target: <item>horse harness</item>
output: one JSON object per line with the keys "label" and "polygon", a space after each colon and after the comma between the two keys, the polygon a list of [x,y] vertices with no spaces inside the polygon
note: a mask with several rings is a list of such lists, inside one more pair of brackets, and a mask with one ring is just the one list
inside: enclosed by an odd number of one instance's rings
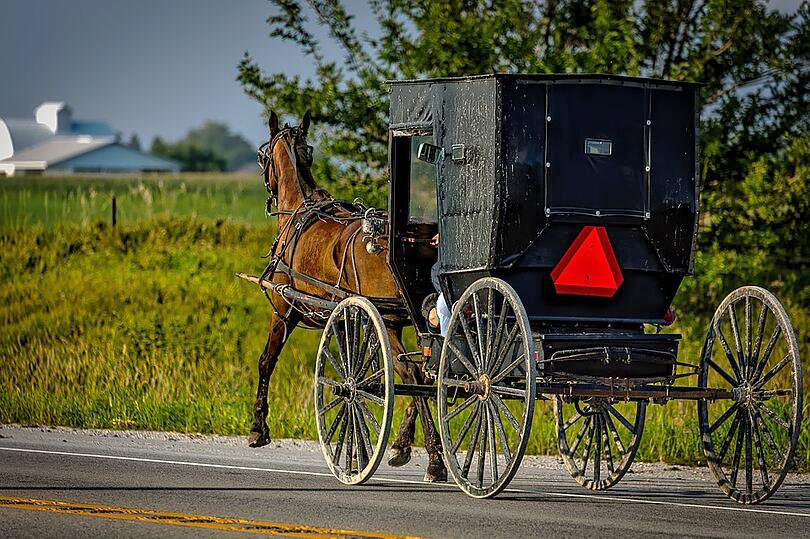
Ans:
{"label": "horse harness", "polygon": [[[280,285],[277,296],[302,315],[302,322],[313,329],[322,327],[329,315],[328,311],[315,309],[300,300],[291,299],[282,293],[283,288],[291,287],[295,279],[317,286],[329,295],[332,301],[339,301],[353,295],[361,295],[360,279],[357,268],[354,245],[359,234],[363,231],[368,251],[375,254],[383,250],[378,241],[386,237],[384,213],[373,208],[366,208],[357,198],[353,202],[337,199],[329,195],[324,200],[314,201],[307,196],[298,169],[297,155],[286,138],[295,128],[286,127],[259,148],[258,161],[264,176],[266,188],[269,194],[266,205],[266,213],[272,217],[285,215],[290,217],[280,230],[268,252],[262,257],[270,259],[259,279],[259,283],[272,280],[276,273],[286,274],[290,284]],[[306,230],[316,222],[334,221],[346,226],[358,220],[363,220],[362,226],[354,231],[344,247],[341,258],[337,282],[331,284],[296,270],[291,267],[297,245]],[[270,187],[268,169],[277,179],[275,162],[272,157],[272,149],[279,139],[283,144],[293,165],[299,188],[306,200],[294,210],[282,210],[272,211],[272,206],[277,204],[277,196]],[[352,260],[354,282],[356,293],[341,287],[349,254]],[[288,316],[283,315],[274,302],[269,290],[262,286],[262,290],[272,306],[274,312],[285,325],[284,341],[288,335]],[[381,307],[395,309],[401,305],[400,299],[384,298],[368,298]],[[304,158],[311,164],[312,147],[307,145],[307,154]]]}

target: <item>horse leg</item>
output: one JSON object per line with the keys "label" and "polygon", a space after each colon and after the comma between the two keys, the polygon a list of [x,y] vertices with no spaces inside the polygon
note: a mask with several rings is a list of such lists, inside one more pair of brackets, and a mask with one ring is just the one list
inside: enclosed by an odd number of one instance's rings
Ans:
{"label": "horse leg", "polygon": [[413,443],[415,435],[415,425],[417,413],[416,401],[412,400],[406,409],[405,416],[399,428],[397,437],[393,443],[389,453],[389,458],[388,462],[389,466],[396,467],[402,466],[408,463],[411,458],[411,444]]}
{"label": "horse leg", "polygon": [[292,331],[296,324],[296,320],[289,320],[286,324],[274,310],[271,322],[268,340],[258,362],[258,386],[256,399],[254,405],[254,420],[248,440],[250,447],[261,447],[270,443],[269,430],[266,421],[268,413],[268,388],[270,378],[275,368],[279,355],[283,348],[288,333]]}
{"label": "horse leg", "polygon": [[[447,470],[443,460],[443,451],[440,437],[436,428],[426,397],[418,397],[415,401],[421,421],[425,447],[429,457],[429,461],[424,480],[428,482],[443,482],[447,481]],[[420,368],[414,366],[415,373],[414,374],[418,384],[422,385],[426,383],[424,375]]]}
{"label": "horse leg", "polygon": [[[430,482],[447,481],[447,473],[442,456],[442,446],[428,404],[427,397],[414,397],[406,411],[406,415],[400,427],[398,435],[389,453],[389,464],[393,466],[402,466],[410,460],[411,448],[414,439],[416,415],[420,416],[425,437],[425,447],[429,456],[428,466],[424,480]],[[395,365],[395,369],[404,383],[411,384],[415,383],[424,384],[425,380],[420,370],[416,365],[395,359]],[[399,331],[389,329],[389,338],[395,358],[404,352]]]}

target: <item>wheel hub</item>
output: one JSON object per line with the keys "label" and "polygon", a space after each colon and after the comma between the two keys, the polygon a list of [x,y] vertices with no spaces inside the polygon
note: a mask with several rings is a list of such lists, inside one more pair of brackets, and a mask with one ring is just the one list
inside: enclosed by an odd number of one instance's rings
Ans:
{"label": "wheel hub", "polygon": [[491,378],[486,374],[482,374],[479,379],[470,381],[465,384],[465,390],[472,394],[478,395],[479,399],[483,401],[487,399],[491,391]]}
{"label": "wheel hub", "polygon": [[353,378],[349,378],[343,383],[333,387],[333,392],[335,396],[336,396],[345,398],[348,402],[352,402],[354,399],[356,394],[357,388],[355,380]]}
{"label": "wheel hub", "polygon": [[732,396],[734,401],[747,408],[753,408],[756,403],[756,399],[753,386],[747,381],[732,390]]}

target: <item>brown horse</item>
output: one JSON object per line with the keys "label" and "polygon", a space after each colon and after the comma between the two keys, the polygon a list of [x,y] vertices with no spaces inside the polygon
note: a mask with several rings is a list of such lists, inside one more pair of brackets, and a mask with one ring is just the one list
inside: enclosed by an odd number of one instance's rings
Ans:
{"label": "brown horse", "polygon": [[[262,152],[265,184],[278,209],[280,238],[272,255],[280,255],[285,263],[296,272],[342,288],[346,291],[372,297],[398,299],[400,295],[384,253],[369,254],[363,242],[354,241],[362,224],[360,219],[345,221],[319,219],[300,232],[291,261],[284,245],[294,231],[289,224],[295,213],[306,205],[332,199],[329,193],[317,187],[311,174],[312,154],[306,139],[311,118],[308,111],[299,127],[280,126],[277,114],[271,113],[269,122],[270,140]],[[254,420],[249,439],[250,447],[260,447],[270,442],[266,419],[268,412],[268,383],[287,337],[299,322],[322,327],[325,320],[294,308],[277,293],[268,290],[273,309],[267,344],[258,361],[258,387],[254,410]],[[389,453],[389,465],[400,466],[409,461],[414,437],[416,415],[421,418],[429,460],[425,481],[445,481],[447,474],[442,458],[441,443],[425,397],[413,399],[407,408],[405,418]],[[401,327],[388,327],[388,334],[395,358],[395,370],[404,383],[425,383],[424,374],[415,364],[397,359],[405,351],[401,341]],[[296,278],[291,279],[285,272],[275,272],[270,278],[273,282],[291,285],[295,289],[314,296],[329,299],[329,293],[316,285]]]}

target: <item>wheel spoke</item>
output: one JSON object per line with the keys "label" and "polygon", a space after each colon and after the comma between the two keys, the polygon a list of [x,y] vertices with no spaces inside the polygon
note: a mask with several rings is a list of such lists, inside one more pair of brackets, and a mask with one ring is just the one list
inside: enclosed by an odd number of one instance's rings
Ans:
{"label": "wheel spoke", "polygon": [[594,434],[596,449],[594,456],[594,477],[593,481],[599,483],[601,473],[602,443],[602,435],[601,414],[595,417],[595,423]]}
{"label": "wheel spoke", "polygon": [[476,376],[479,374],[474,366],[470,362],[462,352],[458,348],[448,337],[447,344],[449,349],[455,357],[459,359],[470,374]]}
{"label": "wheel spoke", "polygon": [[634,426],[617,410],[612,406],[608,407],[608,411],[616,417],[625,427],[628,430],[634,435],[636,434]]}
{"label": "wheel spoke", "polygon": [[322,384],[328,385],[334,387],[336,387],[340,386],[340,383],[327,377],[321,376],[319,377],[318,378],[318,382]]}
{"label": "wheel spoke", "polygon": [[360,389],[356,389],[356,395],[361,396],[366,399],[371,401],[380,406],[385,406],[385,402],[384,399]]}
{"label": "wheel spoke", "polygon": [[370,320],[367,323],[366,329],[357,357],[357,362],[362,364],[360,370],[356,373],[356,377],[361,377],[365,375],[365,373],[374,357],[376,350],[371,354],[369,354],[369,359],[366,359],[366,355],[371,338],[374,335],[373,326]]}
{"label": "wheel spoke", "polygon": [[763,303],[761,308],[756,337],[756,339],[752,356],[753,365],[757,365],[761,349],[763,334],[764,334],[767,317],[769,310],[767,306]]}
{"label": "wheel spoke", "polygon": [[491,386],[491,391],[500,395],[506,395],[523,398],[526,396],[526,390],[513,388],[505,386],[495,386]]}
{"label": "wheel spoke", "polygon": [[[454,379],[444,377],[446,378],[442,378],[442,384],[451,387],[457,387],[462,388],[467,387],[468,381]],[[473,398],[477,398],[476,394]]]}
{"label": "wheel spoke", "polygon": [[708,428],[708,433],[712,433],[732,415],[736,411],[739,406],[738,403],[734,403],[716,421]]}
{"label": "wheel spoke", "polygon": [[753,395],[761,400],[767,400],[774,397],[790,396],[794,394],[793,388],[778,388],[776,389],[754,391]]}
{"label": "wheel spoke", "polygon": [[707,358],[706,360],[708,364],[714,368],[716,372],[722,376],[732,387],[736,387],[738,384],[737,380],[733,379],[729,374],[710,358]]}
{"label": "wheel spoke", "polygon": [[370,459],[371,455],[373,455],[374,451],[371,441],[371,436],[368,427],[362,417],[362,413],[359,409],[355,408],[354,411],[356,424],[359,426],[359,436],[362,441],[362,445],[360,446],[365,454],[365,462],[360,463],[359,469],[363,470]]}
{"label": "wheel spoke", "polygon": [[511,452],[506,435],[498,409],[491,401],[487,401],[487,405],[490,407],[492,416],[496,427],[506,461],[507,469],[512,460]]}
{"label": "wheel spoke", "polygon": [[[563,431],[565,431],[569,428],[584,416],[577,411],[575,411],[573,416],[567,420],[565,422],[562,426]],[[560,406],[562,407],[562,402],[560,402]]]}
{"label": "wheel spoke", "polygon": [[763,403],[757,402],[756,406],[768,415],[775,422],[781,426],[791,434],[791,428],[789,424],[781,417],[774,411],[768,407]]}
{"label": "wheel spoke", "polygon": [[494,308],[493,299],[493,288],[487,288],[487,303],[486,307],[487,311],[486,330],[486,356],[482,368],[483,372],[488,372],[488,367],[491,361],[492,348],[493,344],[492,342],[493,332],[493,306]]}
{"label": "wheel spoke", "polygon": [[338,397],[333,400],[323,407],[318,409],[318,414],[323,415],[330,410],[335,407],[343,401],[343,397]]}
{"label": "wheel spoke", "polygon": [[335,418],[325,439],[325,444],[329,445],[338,427],[341,423],[346,411],[347,405],[344,403]]}
{"label": "wheel spoke", "polygon": [[338,349],[338,353],[344,376],[349,377],[350,372],[347,366],[348,362],[348,351],[346,348],[346,340],[347,338],[341,329],[339,324],[336,320],[333,329],[333,334],[335,338],[336,345]]}
{"label": "wheel spoke", "polygon": [[360,382],[356,384],[356,387],[361,387],[369,383],[373,380],[377,379],[381,377],[385,374],[385,369],[379,369]]}
{"label": "wheel spoke", "polygon": [[753,491],[753,463],[752,440],[752,433],[751,435],[752,426],[750,420],[750,413],[746,422],[745,441],[746,487],[749,497]]}
{"label": "wheel spoke", "polygon": [[477,395],[472,395],[466,399],[463,403],[447,413],[446,417],[447,421],[451,420],[454,417],[459,414],[466,409],[475,402],[479,400]]}
{"label": "wheel spoke", "polygon": [[746,430],[745,422],[746,422],[745,418],[740,415],[740,426],[738,429],[737,438],[735,446],[735,451],[733,459],[732,468],[731,485],[736,488],[737,479],[742,451],[742,446],[744,437]]}
{"label": "wheel spoke", "polygon": [[484,348],[482,324],[483,321],[480,313],[480,309],[478,297],[478,292],[472,293],[476,331],[476,337],[478,345],[478,355],[473,357],[476,359],[478,368],[483,371],[485,367],[485,357],[488,346]]}
{"label": "wheel spoke", "polygon": [[745,296],[745,356],[745,362],[748,369],[752,368],[753,363],[751,355],[752,351],[752,334],[753,330],[752,323],[752,302],[750,296]]}
{"label": "wheel spoke", "polygon": [[768,475],[767,467],[764,450],[759,430],[759,422],[756,413],[749,413],[749,419],[753,427],[752,432],[753,430],[754,443],[756,444],[758,461],[763,486],[767,489],[770,487],[770,483]]}
{"label": "wheel spoke", "polygon": [[522,436],[522,430],[521,426],[508,408],[498,396],[494,394],[490,394],[490,398],[493,400],[496,405],[504,415],[518,435],[518,436]]}
{"label": "wheel spoke", "polygon": [[510,305],[508,301],[504,298],[502,302],[500,314],[491,347],[490,360],[487,366],[487,373],[491,375],[496,367],[496,362],[499,358],[500,348],[500,343],[503,333],[507,316],[507,311]]}
{"label": "wheel spoke", "polygon": [[615,470],[613,460],[612,449],[610,443],[610,436],[608,430],[607,423],[610,419],[607,413],[602,413],[603,439],[603,445],[605,448],[606,461],[608,470],[611,475],[615,473]]}
{"label": "wheel spoke", "polygon": [[353,373],[353,348],[351,344],[353,340],[353,336],[350,336],[349,327],[349,316],[352,308],[349,308],[344,311],[344,315],[343,319],[344,323],[345,349],[347,354],[346,357],[346,372],[351,376]]}
{"label": "wheel spoke", "polygon": [[487,424],[488,440],[490,464],[490,469],[492,481],[494,484],[499,476],[498,472],[496,438],[494,420],[490,407],[486,405],[487,419]]}
{"label": "wheel spoke", "polygon": [[778,446],[767,424],[762,417],[758,410],[755,410],[755,416],[758,422],[762,427],[764,437],[768,443],[769,446],[773,452],[778,458],[777,460],[782,460],[783,453]]}
{"label": "wheel spoke", "polygon": [[595,425],[593,425],[597,422],[594,418],[593,424],[589,426],[588,433],[588,441],[585,448],[582,460],[583,463],[582,468],[582,474],[585,475],[590,458],[590,454],[593,444]]}
{"label": "wheel spoke", "polygon": [[368,349],[368,353],[364,363],[357,375],[362,377],[375,362],[379,365],[379,359],[377,354],[380,349],[380,343],[375,336],[374,341]]}
{"label": "wheel spoke", "polygon": [[[333,456],[333,462],[336,466],[340,466],[340,459],[344,446],[346,442],[346,437],[348,426],[348,417],[346,413],[344,413],[341,422],[341,426],[340,433],[338,439],[336,450]],[[343,410],[348,410],[348,405],[345,409]]]}
{"label": "wheel spoke", "polygon": [[[357,309],[352,309],[353,314],[352,319],[353,324],[351,337],[352,341],[352,349],[353,354],[352,356],[353,366],[356,370],[360,365],[363,358],[359,354],[358,339],[360,338],[361,330],[361,324],[362,312]],[[354,372],[353,374],[355,378],[360,376],[360,372]]]}
{"label": "wheel spoke", "polygon": [[495,360],[493,362],[493,366],[489,373],[490,374],[499,370],[506,356],[506,354],[517,336],[519,328],[519,324],[516,323],[509,332],[506,339],[503,344],[499,346]]}
{"label": "wheel spoke", "polygon": [[[475,349],[475,344],[472,338],[467,320],[463,308],[462,308],[458,314],[458,319],[462,328],[462,331],[464,335],[471,353],[473,356],[473,360],[476,365],[480,365],[479,352]],[[470,369],[470,373],[476,375],[481,374],[474,368]]]}
{"label": "wheel spoke", "polygon": [[345,453],[345,469],[347,473],[352,474],[352,462],[354,455],[354,416],[350,408],[348,415],[347,416],[348,422],[347,449]]}
{"label": "wheel spoke", "polygon": [[781,333],[781,328],[778,324],[774,329],[762,357],[758,363],[754,374],[753,379],[757,380],[766,366],[772,352]]}
{"label": "wheel spoke", "polygon": [[763,386],[769,381],[780,371],[792,360],[792,354],[788,352],[783,358],[777,365],[772,368],[758,381],[754,385],[754,389],[759,389]]}
{"label": "wheel spoke", "polygon": [[746,371],[745,359],[740,332],[736,309],[736,303],[732,302],[729,306],[729,317],[736,348],[738,361],[740,366],[740,371],[744,378]]}
{"label": "wheel spoke", "polygon": [[322,348],[324,354],[327,358],[329,362],[338,374],[345,380],[347,376],[345,372],[331,352],[328,347],[328,341],[326,346]]}
{"label": "wheel spoke", "polygon": [[480,442],[478,452],[477,475],[478,473],[478,487],[482,488],[483,484],[484,468],[486,457],[487,439],[486,434],[488,430],[488,419],[485,409],[482,415],[482,422],[480,428]]}
{"label": "wheel spoke", "polygon": [[525,360],[525,354],[522,354],[517,358],[504,369],[497,375],[492,378],[492,384],[497,383],[504,379],[507,375],[513,371],[522,364]]}
{"label": "wheel spoke", "polygon": [[[729,344],[720,326],[719,319],[715,323],[715,331],[720,340],[722,347],[734,373],[739,380],[742,377],[733,353]],[[723,370],[721,374],[729,380],[732,385],[737,385],[737,382],[726,373]],[[707,358],[709,362],[715,365],[711,358]],[[721,370],[718,366],[716,369]]]}
{"label": "wheel spoke", "polygon": [[592,420],[592,416],[588,416],[579,431],[575,438],[573,446],[570,449],[570,455],[573,459],[586,433],[589,429],[590,424]]}
{"label": "wheel spoke", "polygon": [[626,454],[627,452],[612,419],[608,412],[605,416],[607,420],[607,424],[612,434],[614,441],[616,444],[622,455]]}
{"label": "wheel spoke", "polygon": [[474,432],[472,440],[468,446],[464,464],[462,470],[462,476],[468,479],[469,471],[478,441],[482,419],[482,414],[478,413],[477,423]]}
{"label": "wheel spoke", "polygon": [[367,418],[378,435],[379,435],[381,429],[376,419],[363,401],[357,400],[358,407],[363,415]]}
{"label": "wheel spoke", "polygon": [[735,434],[739,426],[740,420],[740,412],[735,417],[729,430],[726,434],[726,436],[722,445],[718,461],[720,464],[723,461],[732,441]]}
{"label": "wheel spoke", "polygon": [[[453,444],[451,452],[453,453],[457,452],[470,429],[472,425],[475,421],[479,419],[480,411],[480,406],[477,406],[470,414],[460,430],[457,440]],[[474,396],[475,399],[478,400],[477,396]],[[449,424],[449,420],[447,423]]]}

